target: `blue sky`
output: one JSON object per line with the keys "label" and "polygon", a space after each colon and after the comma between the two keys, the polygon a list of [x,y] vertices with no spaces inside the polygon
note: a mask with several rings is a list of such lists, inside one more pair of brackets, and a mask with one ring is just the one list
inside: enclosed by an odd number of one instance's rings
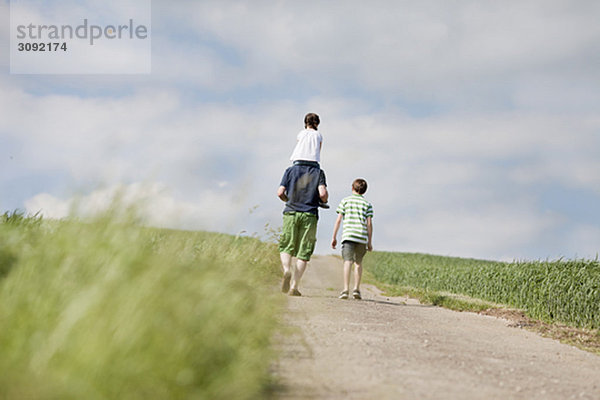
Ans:
{"label": "blue sky", "polygon": [[[370,184],[366,197],[374,204],[374,245],[377,250],[418,252],[502,260],[595,257],[600,250],[600,28],[600,3],[593,1],[327,1],[199,1],[152,1],[152,73],[135,75],[15,75],[9,69],[9,2],[3,0],[0,7],[0,111],[0,210],[21,209],[57,218],[67,215],[76,198],[83,214],[102,209],[117,190],[129,201],[141,203],[151,225],[264,235],[266,225],[280,227],[283,206],[275,194],[306,112],[319,113],[323,137],[322,167],[326,171],[333,208],[348,193],[353,178],[364,177]],[[327,255],[336,212],[321,211],[317,252]],[[91,17],[104,2],[80,1],[79,6]]]}

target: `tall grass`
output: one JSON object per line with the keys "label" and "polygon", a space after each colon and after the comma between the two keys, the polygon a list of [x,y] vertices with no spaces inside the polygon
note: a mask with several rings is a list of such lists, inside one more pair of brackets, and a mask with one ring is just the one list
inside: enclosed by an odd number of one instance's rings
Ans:
{"label": "tall grass", "polygon": [[269,341],[275,326],[281,299],[269,286],[279,271],[277,253],[273,246],[254,239],[199,232],[187,232],[144,228],[105,217],[86,223],[74,221],[47,221],[6,213],[0,222],[0,398],[15,399],[244,399],[262,398],[268,385]]}
{"label": "tall grass", "polygon": [[600,261],[594,260],[524,261],[507,263],[437,256],[422,254],[376,252],[365,259],[365,267],[380,281],[392,284],[461,294],[526,310],[531,317],[548,322],[561,322],[576,327],[596,329],[600,328]]}

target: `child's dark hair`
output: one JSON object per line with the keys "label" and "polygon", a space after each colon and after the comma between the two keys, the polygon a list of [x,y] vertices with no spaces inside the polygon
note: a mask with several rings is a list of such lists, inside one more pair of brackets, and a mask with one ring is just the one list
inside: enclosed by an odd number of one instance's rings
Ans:
{"label": "child's dark hair", "polygon": [[361,178],[358,178],[354,180],[352,185],[352,189],[359,194],[364,194],[367,190],[368,185],[367,184],[366,180],[365,180]]}
{"label": "child's dark hair", "polygon": [[304,121],[305,125],[305,128],[310,128],[316,130],[317,130],[317,128],[320,123],[320,119],[318,115],[313,113],[308,113],[305,117]]}

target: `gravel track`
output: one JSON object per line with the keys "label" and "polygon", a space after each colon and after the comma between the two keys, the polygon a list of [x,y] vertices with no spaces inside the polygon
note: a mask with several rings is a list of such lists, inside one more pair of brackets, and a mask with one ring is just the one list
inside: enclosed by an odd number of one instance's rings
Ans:
{"label": "gravel track", "polygon": [[509,321],[493,317],[423,305],[412,299],[383,297],[374,286],[362,285],[363,300],[341,300],[337,298],[342,282],[340,259],[330,256],[317,256],[312,259],[301,284],[302,297],[289,297],[285,322],[289,329],[275,340],[282,356],[272,367],[278,383],[275,398],[284,399],[600,399],[600,357],[522,329],[509,327]]}

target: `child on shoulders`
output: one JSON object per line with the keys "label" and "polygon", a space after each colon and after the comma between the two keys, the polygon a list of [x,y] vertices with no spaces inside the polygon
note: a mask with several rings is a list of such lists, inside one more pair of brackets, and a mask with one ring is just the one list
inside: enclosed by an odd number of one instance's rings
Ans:
{"label": "child on shoulders", "polygon": [[[308,113],[304,120],[305,128],[297,134],[297,142],[290,158],[294,165],[306,165],[313,166],[320,169],[320,154],[322,146],[322,134],[317,130],[320,123],[320,119],[318,115],[314,113]],[[319,206],[323,208],[330,208],[327,203],[320,202]]]}
{"label": "child on shoulders", "polygon": [[320,160],[320,154],[322,146],[322,136],[318,130],[318,125],[321,123],[318,114],[310,113],[305,116],[304,122],[306,128],[299,132],[297,136],[297,142],[290,158],[291,161],[295,163],[301,161],[313,163],[317,166],[319,166]]}

